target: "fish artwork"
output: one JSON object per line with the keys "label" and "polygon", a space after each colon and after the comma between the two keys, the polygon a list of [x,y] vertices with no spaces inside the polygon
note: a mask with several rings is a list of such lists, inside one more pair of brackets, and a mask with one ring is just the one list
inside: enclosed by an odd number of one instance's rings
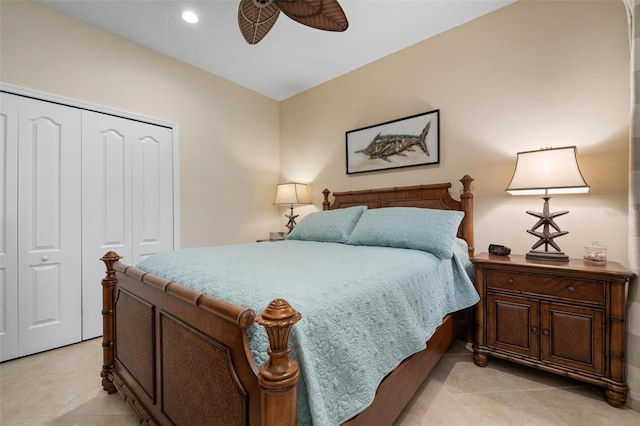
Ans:
{"label": "fish artwork", "polygon": [[379,158],[390,163],[391,161],[388,157],[395,155],[406,156],[403,151],[415,151],[414,146],[419,145],[426,155],[429,156],[429,151],[426,142],[427,137],[431,123],[430,120],[425,126],[420,135],[404,135],[400,134],[396,135],[382,135],[380,132],[365,149],[354,151],[358,153],[369,155],[369,159],[374,159]]}

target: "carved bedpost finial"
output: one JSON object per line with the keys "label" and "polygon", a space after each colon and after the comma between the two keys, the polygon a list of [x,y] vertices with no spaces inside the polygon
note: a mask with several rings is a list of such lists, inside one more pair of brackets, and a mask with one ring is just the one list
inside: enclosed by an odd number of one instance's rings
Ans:
{"label": "carved bedpost finial", "polygon": [[330,203],[328,199],[328,197],[331,192],[326,188],[322,191],[322,192],[324,196],[323,207],[323,211],[328,210],[329,210]]}
{"label": "carved bedpost finial", "polygon": [[274,299],[269,305],[256,319],[259,324],[265,327],[269,340],[268,360],[262,365],[259,371],[259,382],[261,390],[262,408],[262,425],[268,426],[272,425],[297,426],[297,404],[296,393],[299,370],[297,362],[289,357],[290,350],[288,339],[292,326],[301,319],[301,314],[294,309],[284,299]]}
{"label": "carved bedpost finial", "polygon": [[105,263],[107,275],[105,279],[111,279],[115,278],[115,271],[113,267],[113,264],[123,258],[113,251],[109,251],[100,259]]}
{"label": "carved bedpost finial", "polygon": [[473,195],[471,192],[470,188],[471,184],[474,180],[473,178],[468,175],[465,175],[464,177],[460,179],[460,183],[461,181],[463,185],[463,196],[467,195],[473,197]]}
{"label": "carved bedpost finial", "polygon": [[116,272],[113,264],[123,258],[113,251],[109,251],[100,259],[105,263],[106,269],[106,276],[102,279],[103,297],[102,311],[103,321],[103,364],[101,372],[102,382],[103,389],[110,394],[117,392],[112,380],[111,375],[114,368],[114,320],[113,315],[114,313],[115,287],[117,283]]}

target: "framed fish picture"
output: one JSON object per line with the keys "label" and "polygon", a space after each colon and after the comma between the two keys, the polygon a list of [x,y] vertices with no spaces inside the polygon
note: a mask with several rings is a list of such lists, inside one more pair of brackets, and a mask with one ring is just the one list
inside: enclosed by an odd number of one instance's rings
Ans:
{"label": "framed fish picture", "polygon": [[345,132],[346,134],[346,173],[350,174],[430,164],[439,164],[440,160],[439,127],[439,109],[427,112]]}

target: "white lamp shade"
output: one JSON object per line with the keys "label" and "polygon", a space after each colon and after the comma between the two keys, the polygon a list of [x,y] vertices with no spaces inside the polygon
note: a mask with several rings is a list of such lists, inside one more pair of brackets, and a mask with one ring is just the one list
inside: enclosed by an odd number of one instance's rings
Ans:
{"label": "white lamp shade", "polygon": [[294,205],[311,204],[311,200],[309,196],[307,185],[293,182],[291,183],[283,183],[277,185],[277,190],[275,199],[273,203],[275,205]]}
{"label": "white lamp shade", "polygon": [[506,191],[513,195],[540,195],[586,193],[589,191],[589,187],[585,181],[579,168],[577,160],[577,150],[575,146],[569,147],[551,148],[534,151],[521,152],[517,154],[516,168]]}

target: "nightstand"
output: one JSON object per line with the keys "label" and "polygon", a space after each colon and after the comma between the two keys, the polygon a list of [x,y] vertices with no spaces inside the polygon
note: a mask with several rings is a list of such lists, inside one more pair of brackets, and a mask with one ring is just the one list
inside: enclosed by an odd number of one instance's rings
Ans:
{"label": "nightstand", "polygon": [[484,253],[472,258],[475,268],[475,285],[482,300],[475,307],[474,363],[484,368],[490,355],[604,387],[608,403],[617,407],[624,406],[628,389],[624,374],[626,295],[627,286],[634,274],[615,262],[595,264],[576,259],[565,262],[530,260],[521,255],[500,256]]}

